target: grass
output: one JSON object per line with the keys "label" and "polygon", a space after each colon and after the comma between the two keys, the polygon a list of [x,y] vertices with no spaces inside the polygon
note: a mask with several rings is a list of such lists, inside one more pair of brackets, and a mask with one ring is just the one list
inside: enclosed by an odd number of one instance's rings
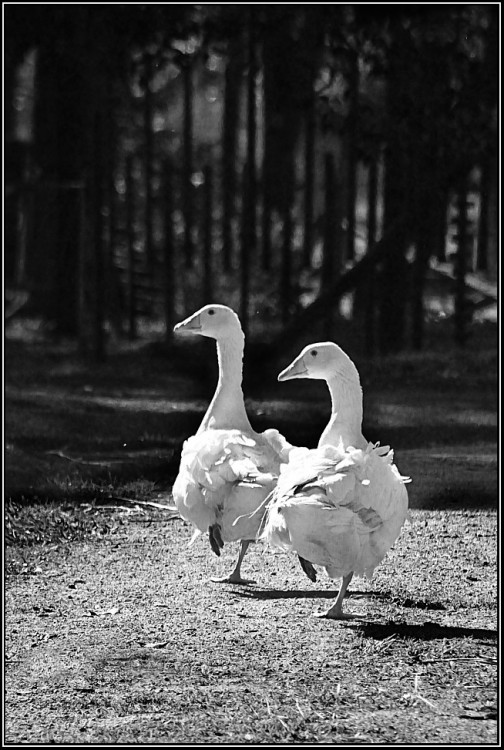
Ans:
{"label": "grass", "polygon": [[[99,367],[81,362],[67,346],[7,341],[6,452],[5,739],[7,743],[146,744],[150,743],[325,744],[496,744],[498,734],[497,715],[497,361],[491,332],[478,338],[473,356],[447,351],[359,363],[365,395],[365,435],[394,446],[399,470],[410,475],[410,520],[372,580],[353,580],[346,608],[363,619],[337,623],[310,616],[335,596],[334,586],[323,574],[315,584],[305,578],[295,558],[256,544],[246,556],[243,572],[257,582],[243,587],[210,584],[209,577],[231,569],[238,547],[227,544],[220,559],[213,556],[204,537],[188,548],[192,530],[169,510],[171,488],[183,439],[195,431],[215,382],[211,365],[196,380],[199,353],[170,357],[160,346],[126,347]],[[325,390],[299,381],[279,386],[267,374],[247,384],[249,414],[257,430],[276,425],[295,443],[313,445],[326,421],[328,400]]]}

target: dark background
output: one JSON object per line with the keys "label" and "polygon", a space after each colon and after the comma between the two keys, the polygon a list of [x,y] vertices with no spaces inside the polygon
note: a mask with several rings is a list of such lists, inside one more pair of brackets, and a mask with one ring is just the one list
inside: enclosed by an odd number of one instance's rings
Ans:
{"label": "dark background", "polygon": [[498,230],[498,5],[324,5],[73,5],[5,5],[6,219],[5,254],[7,321],[37,318],[41,335],[74,339],[82,356],[101,361],[118,341],[145,337],[172,344],[172,324],[210,300],[228,304],[238,311],[250,340],[286,356],[303,333],[350,343],[353,353],[372,355],[466,344],[484,321],[495,319]]}

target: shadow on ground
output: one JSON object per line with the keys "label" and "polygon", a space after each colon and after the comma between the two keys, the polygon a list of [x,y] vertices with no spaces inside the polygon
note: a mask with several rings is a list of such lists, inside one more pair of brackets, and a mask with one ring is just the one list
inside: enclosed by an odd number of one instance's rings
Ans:
{"label": "shadow on ground", "polygon": [[[180,343],[168,350],[160,345],[136,345],[111,355],[105,363],[93,365],[81,361],[70,347],[6,341],[5,435],[6,439],[5,496],[13,498],[53,497],[58,482],[76,480],[117,482],[144,479],[154,482],[160,490],[168,492],[177,473],[183,441],[196,431],[214,390],[217,374],[213,343],[208,341],[192,347]],[[370,440],[393,446],[399,470],[414,480],[408,487],[411,507],[429,509],[464,507],[496,508],[498,492],[497,457],[497,358],[491,349],[474,357],[433,354],[359,363],[364,387],[364,435]],[[259,432],[274,426],[293,444],[315,447],[328,418],[330,405],[326,385],[317,381],[277,384],[273,359],[255,369],[253,348],[245,380],[246,403],[253,427]]]}
{"label": "shadow on ground", "polygon": [[391,621],[386,623],[363,622],[354,627],[366,637],[381,640],[395,636],[401,639],[410,639],[426,641],[440,639],[452,639],[468,637],[485,641],[493,641],[497,646],[497,631],[488,629],[456,627],[444,625],[432,622],[425,622],[421,624],[411,624]]}
{"label": "shadow on ground", "polygon": [[[269,590],[252,588],[254,589],[243,589],[232,592],[237,596],[247,599],[262,600],[303,599],[316,599],[320,598],[333,599],[337,596],[337,591],[299,589],[293,590],[267,589]],[[423,600],[401,599],[397,598],[386,592],[372,591],[347,591],[345,598],[355,599],[368,598],[381,601],[389,601],[394,603],[395,605],[410,609],[415,608],[425,610],[441,611],[446,609],[445,605],[439,602],[431,602]]]}

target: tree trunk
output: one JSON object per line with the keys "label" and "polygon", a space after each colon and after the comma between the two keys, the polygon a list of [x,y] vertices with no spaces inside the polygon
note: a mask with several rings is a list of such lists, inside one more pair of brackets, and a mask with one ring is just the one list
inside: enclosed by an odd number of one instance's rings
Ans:
{"label": "tree trunk", "polygon": [[273,79],[266,62],[263,42],[263,88],[264,110],[264,139],[263,160],[261,177],[262,187],[262,204],[261,239],[262,243],[261,256],[263,270],[270,270],[272,263],[271,227],[272,215],[272,176],[274,153],[274,147],[272,141],[273,124],[272,122],[273,116],[271,100],[274,95],[273,85]]}
{"label": "tree trunk", "polygon": [[349,111],[347,121],[347,135],[346,139],[347,147],[347,182],[346,186],[347,200],[346,212],[347,224],[346,258],[352,262],[355,257],[356,211],[357,175],[357,143],[358,111],[359,79],[358,56],[352,50],[350,61],[349,90]]}
{"label": "tree trunk", "polygon": [[336,185],[334,169],[334,157],[330,154],[326,154],[325,159],[324,168],[325,182],[324,180],[325,190],[324,227],[322,272],[321,285],[322,290],[332,283],[337,265],[336,259],[337,249],[337,236]]}
{"label": "tree trunk", "polygon": [[184,113],[183,136],[183,152],[184,156],[183,167],[183,204],[184,226],[184,255],[186,268],[192,268],[194,263],[193,254],[194,249],[192,236],[193,224],[193,187],[192,183],[193,163],[193,93],[192,70],[192,59],[188,58],[184,63],[182,67],[184,90]]}
{"label": "tree trunk", "polygon": [[97,111],[95,118],[95,147],[93,169],[93,203],[94,225],[93,239],[94,249],[94,304],[93,327],[93,356],[95,361],[100,362],[105,358],[105,335],[104,330],[106,282],[105,275],[105,253],[103,208],[105,177],[104,170],[105,159],[104,148],[104,125],[102,112]]}
{"label": "tree trunk", "polygon": [[481,172],[480,187],[480,209],[478,221],[477,244],[477,271],[487,272],[488,268],[488,227],[491,168],[490,160],[486,158]]}
{"label": "tree trunk", "polygon": [[107,135],[106,158],[106,196],[105,200],[108,211],[106,236],[107,236],[106,262],[109,293],[108,297],[107,308],[111,323],[117,336],[121,336],[123,332],[123,314],[124,310],[121,284],[115,262],[115,255],[118,244],[118,218],[117,193],[115,179],[117,169],[119,136],[116,117],[116,99],[111,85],[109,85],[107,96],[107,120],[106,127]]}
{"label": "tree trunk", "polygon": [[[323,253],[321,287],[321,291],[326,290],[333,282],[335,277],[339,276],[340,266],[340,257],[341,247],[337,244],[341,236],[338,230],[338,220],[341,215],[337,205],[339,197],[336,188],[336,180],[334,166],[334,157],[330,154],[325,155],[325,196],[324,219]],[[325,335],[329,338],[332,334],[334,311],[332,305],[328,310],[325,320]]]}
{"label": "tree trunk", "polygon": [[239,114],[240,86],[243,66],[241,37],[236,41],[230,42],[230,49],[225,74],[225,89],[223,123],[223,148],[222,152],[223,168],[223,222],[222,226],[223,240],[223,270],[227,272],[231,271],[234,252],[233,221],[235,214],[235,197],[237,181],[236,176],[236,157]]}
{"label": "tree trunk", "polygon": [[284,326],[287,323],[290,317],[292,301],[292,285],[291,281],[292,261],[292,247],[293,229],[292,210],[291,201],[287,200],[283,212],[283,232],[282,255],[280,291],[281,319]]}
{"label": "tree trunk", "polygon": [[171,343],[173,336],[173,328],[175,321],[175,290],[176,286],[175,281],[175,248],[173,218],[174,203],[173,196],[173,191],[172,164],[167,160],[164,169],[164,283],[164,303],[165,325],[165,339],[167,343]]}
{"label": "tree trunk", "polygon": [[[398,234],[396,246],[391,249],[382,266],[380,278],[379,329],[379,345],[382,354],[396,353],[402,350],[405,344],[405,316],[408,293],[408,266],[405,256],[407,242],[406,233]],[[385,232],[396,216],[408,216],[408,211],[406,193],[407,189],[404,182],[407,172],[403,156],[394,148],[389,147],[385,163],[385,209],[384,224]]]}
{"label": "tree trunk", "polygon": [[240,273],[240,318],[243,331],[246,337],[248,333],[249,307],[249,281],[250,253],[251,242],[250,233],[249,176],[249,166],[247,163],[243,172],[242,185],[242,213],[241,236]]}
{"label": "tree trunk", "polygon": [[153,275],[155,264],[153,230],[153,163],[154,150],[153,145],[153,111],[152,96],[150,85],[152,78],[152,59],[149,53],[145,53],[145,61],[144,78],[144,119],[143,123],[144,127],[144,134],[145,156],[144,166],[145,184],[145,252],[148,270],[151,276]]}
{"label": "tree trunk", "polygon": [[126,159],[126,218],[127,224],[126,228],[127,242],[127,267],[128,289],[128,333],[130,340],[134,340],[137,336],[136,313],[135,275],[135,212],[134,189],[134,161],[133,157],[130,153]]}
{"label": "tree trunk", "polygon": [[303,268],[311,268],[311,258],[313,246],[313,213],[314,191],[315,153],[316,121],[315,97],[312,85],[307,108],[305,122],[305,174],[304,197],[304,228],[303,251]]}
{"label": "tree trunk", "polygon": [[[409,36],[399,22],[394,30],[394,44],[391,50],[388,89],[387,113],[391,125],[388,133],[385,158],[384,213],[384,233],[398,217],[408,217],[410,213],[410,205],[409,192],[411,184],[410,143],[409,134],[405,129],[405,111],[409,112],[409,88],[413,74]],[[408,264],[405,257],[407,246],[407,238],[404,232],[383,262],[380,278],[379,326],[379,346],[382,354],[396,353],[402,350],[405,344],[406,303],[408,295]]]}
{"label": "tree trunk", "polygon": [[257,200],[256,155],[256,79],[257,72],[255,16],[254,6],[250,6],[249,10],[248,27],[248,64],[247,87],[247,154],[248,176],[248,207],[249,238],[250,245],[249,252],[253,254],[256,246]]}
{"label": "tree trunk", "polygon": [[291,199],[295,186],[289,183],[295,179],[294,160],[294,152],[302,122],[303,103],[306,99],[306,83],[309,78],[306,74],[305,61],[301,54],[303,46],[294,32],[296,20],[292,7],[285,5],[277,5],[271,12],[271,23],[264,28],[262,36],[262,44],[264,79],[265,143],[263,174],[263,235],[262,256],[264,269],[271,267],[271,239],[270,234],[272,213],[275,209],[284,217],[287,204]]}
{"label": "tree trunk", "polygon": [[424,301],[425,279],[429,258],[432,251],[433,241],[433,225],[430,196],[424,196],[424,201],[419,200],[418,206],[420,210],[417,224],[417,230],[415,244],[415,259],[413,264],[412,275],[411,312],[412,320],[412,345],[414,350],[419,351],[423,348],[424,336]]}
{"label": "tree trunk", "polygon": [[[377,223],[378,191],[378,158],[373,158],[369,166],[368,185],[368,205],[367,228],[367,253],[369,253],[376,243]],[[366,292],[365,309],[365,346],[367,355],[372,356],[375,352],[375,272],[374,268],[370,268],[367,281],[363,285]]]}
{"label": "tree trunk", "polygon": [[467,267],[468,241],[467,189],[466,184],[460,186],[458,197],[457,242],[458,248],[455,263],[455,274],[456,278],[455,287],[455,341],[458,346],[464,347],[467,340],[467,332],[468,312],[466,297],[466,281],[465,279]]}
{"label": "tree trunk", "polygon": [[439,262],[446,262],[446,240],[448,219],[447,221],[448,210],[449,192],[446,187],[440,187],[436,203],[434,207],[434,213],[433,218],[434,228],[433,232],[434,236],[434,252],[436,257]]}
{"label": "tree trunk", "polygon": [[31,278],[37,281],[38,288],[45,288],[45,311],[55,322],[58,333],[72,336],[78,333],[78,294],[79,272],[78,244],[75,240],[80,220],[80,195],[83,185],[85,168],[90,158],[89,112],[84,112],[85,89],[82,70],[78,68],[77,59],[70,59],[64,51],[58,54],[49,43],[39,48],[36,90],[37,94],[35,116],[35,153],[38,167],[41,172],[40,186],[36,194],[36,247],[30,248],[28,271]]}
{"label": "tree trunk", "polygon": [[212,232],[213,186],[212,169],[210,165],[206,165],[204,172],[204,185],[205,195],[204,216],[203,239],[203,274],[204,278],[203,289],[203,300],[204,304],[210,304],[213,300],[213,280],[212,257]]}

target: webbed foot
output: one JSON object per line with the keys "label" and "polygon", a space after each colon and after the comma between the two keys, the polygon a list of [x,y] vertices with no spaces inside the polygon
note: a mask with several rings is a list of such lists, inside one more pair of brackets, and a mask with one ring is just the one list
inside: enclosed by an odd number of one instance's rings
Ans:
{"label": "webbed foot", "polygon": [[315,612],[311,614],[314,616],[320,618],[342,620],[361,619],[365,619],[360,615],[348,614],[339,609],[333,607],[328,610],[324,612]]}
{"label": "webbed foot", "polygon": [[242,578],[239,574],[232,573],[228,575],[223,577],[213,577],[209,580],[216,583],[229,583],[238,585],[242,585],[255,583],[255,581],[250,579],[246,579]]}

